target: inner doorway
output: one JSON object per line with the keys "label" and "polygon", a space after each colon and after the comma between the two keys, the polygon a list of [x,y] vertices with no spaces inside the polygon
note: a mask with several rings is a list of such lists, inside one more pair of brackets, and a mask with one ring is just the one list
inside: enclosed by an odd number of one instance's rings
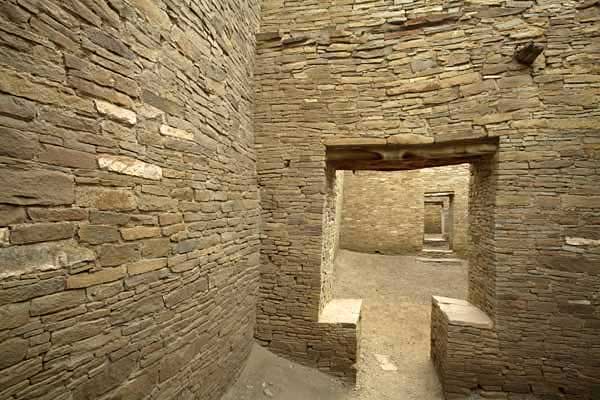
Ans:
{"label": "inner doorway", "polygon": [[432,237],[444,237],[444,213],[445,209],[443,201],[437,201],[437,199],[428,199],[426,196],[424,203],[424,235]]}
{"label": "inner doorway", "polygon": [[423,250],[425,251],[438,249],[452,251],[453,249],[454,229],[455,225],[454,216],[455,196],[454,192],[428,192],[424,194],[424,221]]}

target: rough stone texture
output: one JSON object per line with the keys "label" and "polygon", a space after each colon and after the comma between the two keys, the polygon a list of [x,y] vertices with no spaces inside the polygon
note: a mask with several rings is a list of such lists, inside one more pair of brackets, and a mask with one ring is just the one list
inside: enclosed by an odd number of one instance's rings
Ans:
{"label": "rough stone texture", "polygon": [[75,225],[71,223],[44,223],[40,224],[14,225],[11,229],[10,239],[12,244],[22,244],[48,241],[52,241],[72,238],[75,231]]}
{"label": "rough stone texture", "polygon": [[385,172],[366,171],[346,172],[344,179],[344,199],[342,207],[342,221],[340,233],[340,248],[371,253],[378,252],[382,254],[412,254],[422,251],[425,221],[425,193],[453,192],[453,216],[452,229],[453,249],[460,254],[466,254],[468,247],[468,195],[470,174],[468,165],[459,165],[409,171]]}
{"label": "rough stone texture", "polygon": [[[0,399],[218,399],[240,371],[253,343],[258,272],[258,198],[252,118],[255,39],[259,13],[259,0],[236,2],[149,0],[20,1],[6,0],[0,9]],[[171,132],[189,132],[184,140]],[[183,252],[181,246],[191,240],[194,244]]]}
{"label": "rough stone texture", "polygon": [[96,258],[94,251],[78,244],[75,241],[69,240],[16,246],[8,246],[4,248],[0,248],[0,264],[2,268],[0,271],[0,277],[11,276],[17,276],[40,271],[56,270],[62,267],[71,267],[89,263]]}
{"label": "rough stone texture", "polygon": [[[383,147],[400,134],[428,136],[431,142],[417,145],[434,149],[438,143],[458,147],[470,142],[497,139],[497,154],[473,159],[470,199],[470,235],[474,244],[470,257],[469,300],[495,322],[487,343],[490,351],[478,351],[479,360],[470,364],[471,357],[463,351],[448,352],[454,363],[467,366],[443,383],[448,397],[466,396],[472,390],[521,396],[532,394],[541,398],[590,400],[600,381],[598,325],[599,249],[599,169],[600,86],[597,3],[459,1],[439,2],[379,0],[355,1],[301,0],[292,2],[264,1],[258,47],[255,125],[263,224],[261,258],[261,282],[256,335],[261,343],[286,356],[317,366],[322,355],[313,350],[321,338],[315,324],[319,312],[330,297],[323,289],[322,269],[329,269],[324,245],[335,228],[321,226],[325,216],[330,214],[327,149],[333,139],[338,155],[359,139],[366,145]],[[544,45],[545,50],[529,68],[513,60],[515,49],[530,41]],[[402,156],[391,152],[358,153],[365,157]],[[566,237],[587,239],[568,245]]]}
{"label": "rough stone texture", "polygon": [[74,196],[73,189],[74,189],[73,178],[63,173],[52,171],[28,170],[14,169],[10,168],[7,164],[3,164],[0,176],[0,184],[3,189],[0,193],[0,202],[7,204],[26,205],[55,205],[72,204]]}

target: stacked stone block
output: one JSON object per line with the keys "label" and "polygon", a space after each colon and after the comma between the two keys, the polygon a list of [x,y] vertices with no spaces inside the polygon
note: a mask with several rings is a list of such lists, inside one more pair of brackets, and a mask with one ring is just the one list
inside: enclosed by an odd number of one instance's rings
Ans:
{"label": "stacked stone block", "polygon": [[503,392],[501,385],[503,381],[501,374],[497,367],[498,359],[498,343],[496,335],[493,329],[493,323],[485,313],[466,301],[434,296],[432,300],[431,329],[431,358],[440,376],[446,399],[468,399],[472,392],[478,392],[483,398],[508,399],[508,394]]}
{"label": "stacked stone block", "polygon": [[240,370],[251,348],[255,320],[255,303],[258,280],[258,202],[252,129],[254,34],[258,21],[258,2],[227,3],[132,0],[35,1],[6,0],[0,8],[0,399],[217,399]]}

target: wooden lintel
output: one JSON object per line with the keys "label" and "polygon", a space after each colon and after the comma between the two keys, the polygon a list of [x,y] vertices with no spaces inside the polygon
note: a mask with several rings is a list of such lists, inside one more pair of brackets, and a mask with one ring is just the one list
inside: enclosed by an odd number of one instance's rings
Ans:
{"label": "wooden lintel", "polygon": [[327,162],[336,169],[353,170],[407,170],[474,162],[478,159],[496,152],[498,145],[497,138],[486,138],[477,140],[440,143],[407,145],[364,145],[360,146],[355,143],[351,145],[337,145],[327,148]]}

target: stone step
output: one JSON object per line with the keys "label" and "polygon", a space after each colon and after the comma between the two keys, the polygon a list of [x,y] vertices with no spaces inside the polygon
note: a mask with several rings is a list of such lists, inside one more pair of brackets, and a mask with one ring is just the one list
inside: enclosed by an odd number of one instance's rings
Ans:
{"label": "stone step", "polygon": [[420,257],[416,257],[416,261],[421,262],[433,263],[448,264],[462,264],[463,260],[456,258],[440,258]]}
{"label": "stone step", "polygon": [[426,247],[436,247],[434,248],[443,247],[448,247],[448,241],[446,238],[440,237],[425,237],[423,240],[423,246]]}
{"label": "stone step", "polygon": [[430,240],[426,239],[425,241],[424,239],[423,247],[429,249],[449,249],[449,245],[447,241],[443,240]]}
{"label": "stone step", "polygon": [[449,249],[437,249],[425,248],[421,251],[420,256],[427,258],[454,258],[455,255],[453,251]]}
{"label": "stone step", "polygon": [[447,239],[441,236],[425,236],[424,239],[424,241],[438,242],[446,242],[447,240]]}

